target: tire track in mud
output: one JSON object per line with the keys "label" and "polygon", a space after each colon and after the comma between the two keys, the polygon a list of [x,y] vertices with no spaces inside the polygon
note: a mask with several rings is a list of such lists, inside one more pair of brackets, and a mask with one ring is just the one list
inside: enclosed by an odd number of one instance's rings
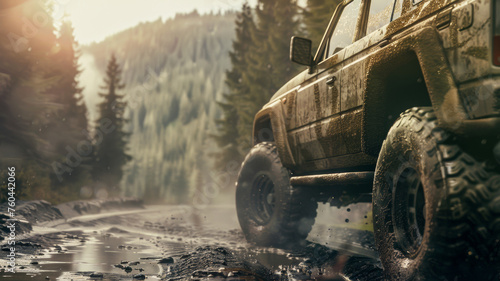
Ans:
{"label": "tire track in mud", "polygon": [[382,280],[381,270],[376,260],[364,257],[355,257],[348,253],[349,247],[345,247],[342,253],[319,244],[309,242],[305,247],[287,250],[257,247],[247,244],[241,232],[232,206],[212,207],[202,210],[176,206],[149,206],[136,211],[127,210],[74,217],[65,221],[35,225],[30,238],[24,239],[26,244],[20,252],[19,269],[14,280],[142,280],[242,280],[301,280],[312,279],[321,280],[347,277],[351,280]]}

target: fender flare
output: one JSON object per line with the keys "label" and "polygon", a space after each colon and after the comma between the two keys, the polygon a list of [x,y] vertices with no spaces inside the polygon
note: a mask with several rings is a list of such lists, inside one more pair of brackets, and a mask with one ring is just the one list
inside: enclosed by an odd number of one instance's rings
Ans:
{"label": "fender flare", "polygon": [[456,83],[442,45],[442,41],[436,29],[432,27],[425,27],[388,45],[371,56],[368,62],[366,84],[364,96],[365,113],[363,117],[362,136],[363,152],[377,156],[381,145],[386,136],[384,130],[380,130],[385,124],[386,120],[380,108],[386,89],[389,77],[386,70],[391,68],[391,64],[407,55],[415,54],[419,63],[433,108],[437,117],[439,126],[447,130],[457,133],[463,133],[467,116],[460,99]]}
{"label": "fender flare", "polygon": [[286,124],[285,124],[283,111],[280,100],[279,98],[278,100],[268,105],[257,113],[254,119],[253,132],[253,146],[260,142],[259,139],[259,132],[262,128],[262,124],[266,124],[266,120],[269,120],[275,143],[277,147],[280,158],[284,166],[290,168],[294,167],[296,163],[292,154],[291,148],[290,148],[287,136]]}

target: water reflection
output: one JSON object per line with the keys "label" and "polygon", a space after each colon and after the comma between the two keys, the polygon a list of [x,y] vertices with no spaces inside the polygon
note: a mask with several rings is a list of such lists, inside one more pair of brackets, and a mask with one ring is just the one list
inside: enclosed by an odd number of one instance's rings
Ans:
{"label": "water reflection", "polygon": [[[158,249],[152,248],[145,241],[141,241],[130,235],[129,237],[116,237],[103,235],[101,236],[89,237],[78,245],[62,246],[68,250],[60,253],[48,253],[36,259],[39,263],[36,265],[30,265],[30,256],[26,256],[18,261],[20,264],[17,269],[15,274],[9,274],[4,272],[0,273],[1,278],[11,278],[11,280],[27,281],[28,280],[77,280],[81,277],[83,281],[89,278],[72,274],[79,272],[96,272],[109,273],[125,277],[140,273],[154,276],[160,274],[162,270],[154,259],[150,260],[144,258],[155,256],[161,256],[161,252]],[[114,266],[123,263],[125,266],[131,264],[132,271],[128,273],[121,269]],[[25,266],[24,270],[21,266]]]}

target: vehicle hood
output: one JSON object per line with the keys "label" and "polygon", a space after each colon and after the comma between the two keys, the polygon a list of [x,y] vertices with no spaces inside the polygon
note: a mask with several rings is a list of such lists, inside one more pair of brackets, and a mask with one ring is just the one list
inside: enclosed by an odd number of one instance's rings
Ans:
{"label": "vehicle hood", "polygon": [[309,70],[308,71],[307,69],[302,72],[293,78],[289,81],[276,92],[271,98],[268,104],[272,103],[286,94],[291,91],[294,90],[300,86],[310,75],[308,74]]}

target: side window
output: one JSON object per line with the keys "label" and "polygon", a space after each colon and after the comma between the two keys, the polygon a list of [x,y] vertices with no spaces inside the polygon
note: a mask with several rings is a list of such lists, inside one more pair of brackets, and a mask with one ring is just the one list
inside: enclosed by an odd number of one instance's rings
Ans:
{"label": "side window", "polygon": [[354,39],[356,26],[360,8],[361,0],[354,0],[348,4],[344,8],[342,13],[338,21],[333,34],[330,39],[327,57],[329,57],[349,45],[352,44]]}
{"label": "side window", "polygon": [[392,17],[391,21],[392,21],[400,17],[402,13],[403,5],[404,0],[396,0]]}
{"label": "side window", "polygon": [[393,9],[394,5],[394,1],[380,0],[372,0],[370,6],[367,30],[367,34],[369,34],[385,25],[390,23]]}

